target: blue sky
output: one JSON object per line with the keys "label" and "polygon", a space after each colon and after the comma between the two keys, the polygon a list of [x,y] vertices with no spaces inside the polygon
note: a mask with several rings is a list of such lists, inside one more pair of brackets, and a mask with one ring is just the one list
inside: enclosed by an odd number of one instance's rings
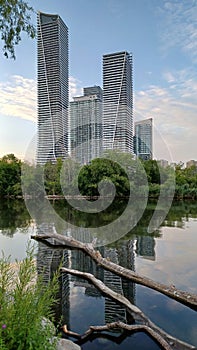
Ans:
{"label": "blue sky", "polygon": [[[133,54],[134,91],[134,120],[138,120],[152,117],[154,122],[154,156],[158,159],[163,158],[173,162],[186,161],[197,158],[197,105],[196,101],[197,93],[197,0],[191,0],[61,0],[50,0],[44,1],[33,0],[29,1],[35,10],[51,13],[56,13],[60,15],[69,28],[69,54],[70,98],[81,94],[81,89],[86,86],[97,85],[102,86],[102,54],[125,50]],[[8,153],[13,153],[22,159],[30,142],[36,131],[36,40],[31,40],[24,35],[20,44],[16,49],[16,60],[6,59],[1,55],[0,98],[0,157]],[[36,24],[36,14],[31,19]]]}

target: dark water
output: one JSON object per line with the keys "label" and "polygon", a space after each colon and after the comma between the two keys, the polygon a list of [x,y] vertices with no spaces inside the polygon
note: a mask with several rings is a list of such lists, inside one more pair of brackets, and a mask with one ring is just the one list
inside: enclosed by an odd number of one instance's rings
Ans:
{"label": "dark water", "polygon": [[[197,244],[197,202],[182,202],[173,204],[167,216],[163,218],[161,226],[151,233],[147,233],[147,227],[154,212],[156,203],[150,202],[147,207],[141,219],[137,222],[135,227],[123,237],[107,246],[98,248],[102,254],[112,261],[165,284],[172,285],[196,294],[197,288],[196,248]],[[45,277],[47,281],[61,261],[65,266],[93,273],[112,289],[122,294],[141,309],[155,323],[176,337],[197,346],[197,313],[182,305],[154,291],[121,279],[113,274],[97,267],[91,259],[80,251],[56,250],[51,249],[40,243],[37,247],[37,258],[38,270],[42,270],[45,265]],[[62,275],[60,292],[59,296],[61,301],[56,310],[57,318],[62,314],[63,320],[71,330],[81,333],[85,332],[90,325],[101,325],[105,323],[120,320],[132,324],[132,319],[123,307],[105,297],[93,286],[86,281],[72,276]],[[31,234],[41,231],[41,226],[32,220],[22,201],[0,201],[0,250],[14,259],[22,259],[25,255],[26,246]],[[90,214],[80,213],[76,210],[72,210],[63,200],[51,203],[61,217],[72,224],[81,226],[77,229],[69,228],[67,233],[83,241],[88,239],[88,227],[96,227],[111,222],[123,212],[125,206],[124,202],[117,202],[102,214]],[[127,336],[123,333],[112,332],[106,334],[105,337],[94,339],[80,346],[85,350],[110,350],[117,349],[122,350],[139,349],[153,350],[160,349],[146,334],[140,333]],[[53,224],[42,225],[42,230],[50,230]],[[60,226],[56,229],[61,230]]]}

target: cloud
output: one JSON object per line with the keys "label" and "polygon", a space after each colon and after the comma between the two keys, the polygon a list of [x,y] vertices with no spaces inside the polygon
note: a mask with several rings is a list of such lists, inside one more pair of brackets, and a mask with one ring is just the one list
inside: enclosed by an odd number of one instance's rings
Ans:
{"label": "cloud", "polygon": [[176,47],[181,49],[181,51],[187,53],[194,62],[197,62],[197,20],[196,22],[197,14],[197,2],[193,1],[181,0],[183,1],[175,0],[161,2],[162,6],[156,8],[157,15],[159,15],[161,20],[161,26],[159,30],[162,42],[162,48],[164,52],[168,52],[171,48]]}
{"label": "cloud", "polygon": [[0,113],[3,115],[16,117],[28,120],[35,122],[36,120],[36,82],[32,79],[28,79],[18,75],[14,75],[9,78],[6,82],[0,82]]}
{"label": "cloud", "polygon": [[[28,79],[18,75],[10,76],[6,82],[0,82],[0,114],[6,116],[10,116],[19,118],[31,121],[36,123],[37,117],[37,86],[36,81],[32,79]],[[82,90],[80,86],[80,81],[73,77],[69,77],[69,96],[71,100],[73,96],[82,95]]]}
{"label": "cloud", "polygon": [[137,120],[153,117],[155,127],[158,131],[155,138],[155,151],[157,151],[157,157],[164,151],[159,145],[159,140],[160,136],[164,138],[166,144],[171,151],[173,160],[177,161],[181,160],[185,161],[191,159],[196,159],[196,155],[197,141],[196,137],[197,133],[197,122],[196,124],[197,108],[196,100],[197,92],[197,82],[196,73],[190,69],[185,69],[185,70],[169,72],[165,72],[163,76],[163,80],[160,85],[151,85],[144,89],[136,93],[135,100],[135,111],[134,115]]}
{"label": "cloud", "polygon": [[[165,158],[165,151],[168,146],[172,154],[171,158],[175,161],[186,161],[190,159],[196,159],[197,139],[197,122],[196,124],[197,108],[196,100],[197,92],[197,83],[196,72],[190,68],[177,71],[165,71],[163,74],[163,79],[159,85],[150,85],[136,92],[135,96],[134,111],[134,120],[138,120],[153,117],[155,127],[154,138],[155,158]],[[0,114],[6,116],[10,116],[36,122],[37,118],[37,105],[36,80],[28,79],[18,75],[15,75],[8,78],[7,82],[0,82]],[[74,96],[82,95],[81,82],[74,77],[69,77],[70,99]],[[169,160],[169,151],[166,157]],[[160,143],[163,136],[164,142]]]}
{"label": "cloud", "polygon": [[163,75],[164,79],[169,83],[171,83],[175,81],[175,79],[172,73],[170,72],[165,72]]}
{"label": "cloud", "polygon": [[69,78],[69,100],[71,101],[73,97],[82,95],[83,93],[81,86],[81,81],[80,81],[77,79],[71,76]]}

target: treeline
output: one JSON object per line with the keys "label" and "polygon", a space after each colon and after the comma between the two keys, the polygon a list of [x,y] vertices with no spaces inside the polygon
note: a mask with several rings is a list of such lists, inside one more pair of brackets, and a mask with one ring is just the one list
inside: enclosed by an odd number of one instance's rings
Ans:
{"label": "treeline", "polygon": [[0,159],[0,196],[2,197],[6,197],[22,195],[21,186],[21,168],[22,162],[13,155],[15,154],[10,154],[6,155]]}
{"label": "treeline", "polygon": [[8,154],[0,159],[0,197],[19,197],[24,195],[37,196],[42,195],[55,196],[75,196],[80,194],[85,196],[96,197],[100,195],[111,195],[116,194],[117,197],[128,197],[129,195],[148,196],[156,199],[162,193],[163,196],[173,196],[178,199],[186,198],[197,199],[197,167],[183,168],[182,164],[176,164],[175,169],[170,166],[164,168],[160,166],[156,160],[149,160],[145,161],[133,159],[132,155],[115,151],[106,151],[105,157],[92,160],[90,164],[84,165],[83,167],[69,158],[65,160],[59,159],[54,164],[50,162],[46,163],[44,167],[31,165],[23,162],[18,159],[12,154]]}

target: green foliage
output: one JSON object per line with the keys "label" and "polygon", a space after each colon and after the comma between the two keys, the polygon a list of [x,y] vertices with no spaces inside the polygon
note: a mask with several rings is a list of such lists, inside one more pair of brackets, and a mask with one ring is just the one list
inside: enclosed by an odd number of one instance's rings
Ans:
{"label": "green foliage", "polygon": [[44,173],[45,189],[47,194],[50,195],[70,195],[74,194],[75,188],[77,184],[77,174],[80,167],[81,166],[70,158],[65,159],[64,161],[60,158],[58,159],[57,159],[56,163],[48,162],[45,164],[44,169]]}
{"label": "green foliage", "polygon": [[[85,165],[81,170],[78,178],[79,188],[81,194],[91,196],[99,196],[98,185],[101,182],[107,185],[110,181],[115,185],[116,189],[116,196],[124,196],[128,195],[130,186],[128,178],[124,170],[117,162],[110,159],[98,158],[91,161],[90,165]],[[106,193],[109,195],[111,193]]]}
{"label": "green foliage", "polygon": [[60,174],[63,163],[62,159],[60,158],[58,159],[57,159],[56,163],[48,162],[45,164],[44,169],[45,191],[46,190],[47,195],[56,195],[54,194],[62,195],[62,191],[60,181]]}
{"label": "green foliage", "polygon": [[0,350],[8,350],[8,348],[7,348],[5,343],[3,339],[0,337]]}
{"label": "green foliage", "polygon": [[148,161],[144,161],[143,164],[144,167],[146,172],[149,184],[160,184],[160,173],[157,161],[155,160],[146,160]]}
{"label": "green foliage", "polygon": [[[113,183],[116,188],[116,196],[122,197],[131,195],[146,196],[148,191],[150,197],[158,197],[162,191],[163,195],[171,196],[174,189],[174,183],[173,178],[176,177],[175,198],[197,198],[197,167],[183,168],[182,164],[178,164],[175,169],[169,166],[165,168],[160,166],[156,160],[151,160],[145,161],[133,159],[132,155],[118,151],[106,151],[103,158],[92,159],[91,163],[82,167],[71,159],[69,158],[65,160],[57,159],[56,163],[48,162],[44,167],[39,165],[35,166],[29,164],[23,163],[12,154],[7,155],[0,159],[0,197],[20,196],[25,195],[36,197],[47,195],[75,195],[78,185],[82,195],[89,196],[99,196],[99,183],[104,185],[103,194],[113,194],[113,188],[107,185]],[[23,184],[21,189],[21,179]],[[105,189],[109,192],[104,193]]]}
{"label": "green foliage", "polygon": [[22,0],[0,0],[0,24],[1,40],[4,42],[3,51],[6,58],[10,57],[15,59],[15,45],[19,44],[21,40],[21,35],[24,31],[30,38],[34,38],[36,31],[34,26],[31,22],[31,15],[33,12],[33,8],[29,6],[27,2]]}
{"label": "green foliage", "polygon": [[183,168],[180,164],[178,165],[177,165],[175,170],[176,176],[176,189],[175,193],[176,197],[180,199],[185,198],[189,198],[196,199],[197,197],[197,168],[196,166],[192,166],[188,168],[183,169]]}
{"label": "green foliage", "polygon": [[78,184],[77,180],[78,174],[80,168],[80,164],[76,162],[70,158],[67,158],[64,162],[61,170],[60,177],[61,181],[61,185],[64,195],[74,195],[76,192],[76,188],[78,188]]}
{"label": "green foliage", "polygon": [[16,158],[13,154],[9,154],[0,159],[0,196],[9,196],[14,195],[12,196],[20,195],[22,194],[21,189],[20,183],[21,179],[20,177],[21,175],[21,161]]}
{"label": "green foliage", "polygon": [[18,272],[14,271],[14,267],[10,262],[10,258],[3,257],[0,261],[0,303],[1,307],[0,320],[0,350],[38,350],[45,349],[49,350],[55,349],[55,339],[53,342],[54,331],[51,326],[51,324],[46,322],[44,326],[42,324],[44,317],[52,320],[53,316],[52,307],[55,302],[55,298],[58,288],[58,276],[55,274],[53,279],[47,286],[42,283],[42,279],[40,277],[36,279],[36,267],[34,259],[33,249],[28,247],[27,252],[27,256],[22,262],[18,262]]}
{"label": "green foliage", "polygon": [[22,165],[22,170],[21,179],[22,185],[23,195],[27,195],[29,196],[36,197],[45,195],[44,186],[43,181],[44,183],[43,174],[43,169],[42,167],[38,165],[36,166],[24,163]]}

